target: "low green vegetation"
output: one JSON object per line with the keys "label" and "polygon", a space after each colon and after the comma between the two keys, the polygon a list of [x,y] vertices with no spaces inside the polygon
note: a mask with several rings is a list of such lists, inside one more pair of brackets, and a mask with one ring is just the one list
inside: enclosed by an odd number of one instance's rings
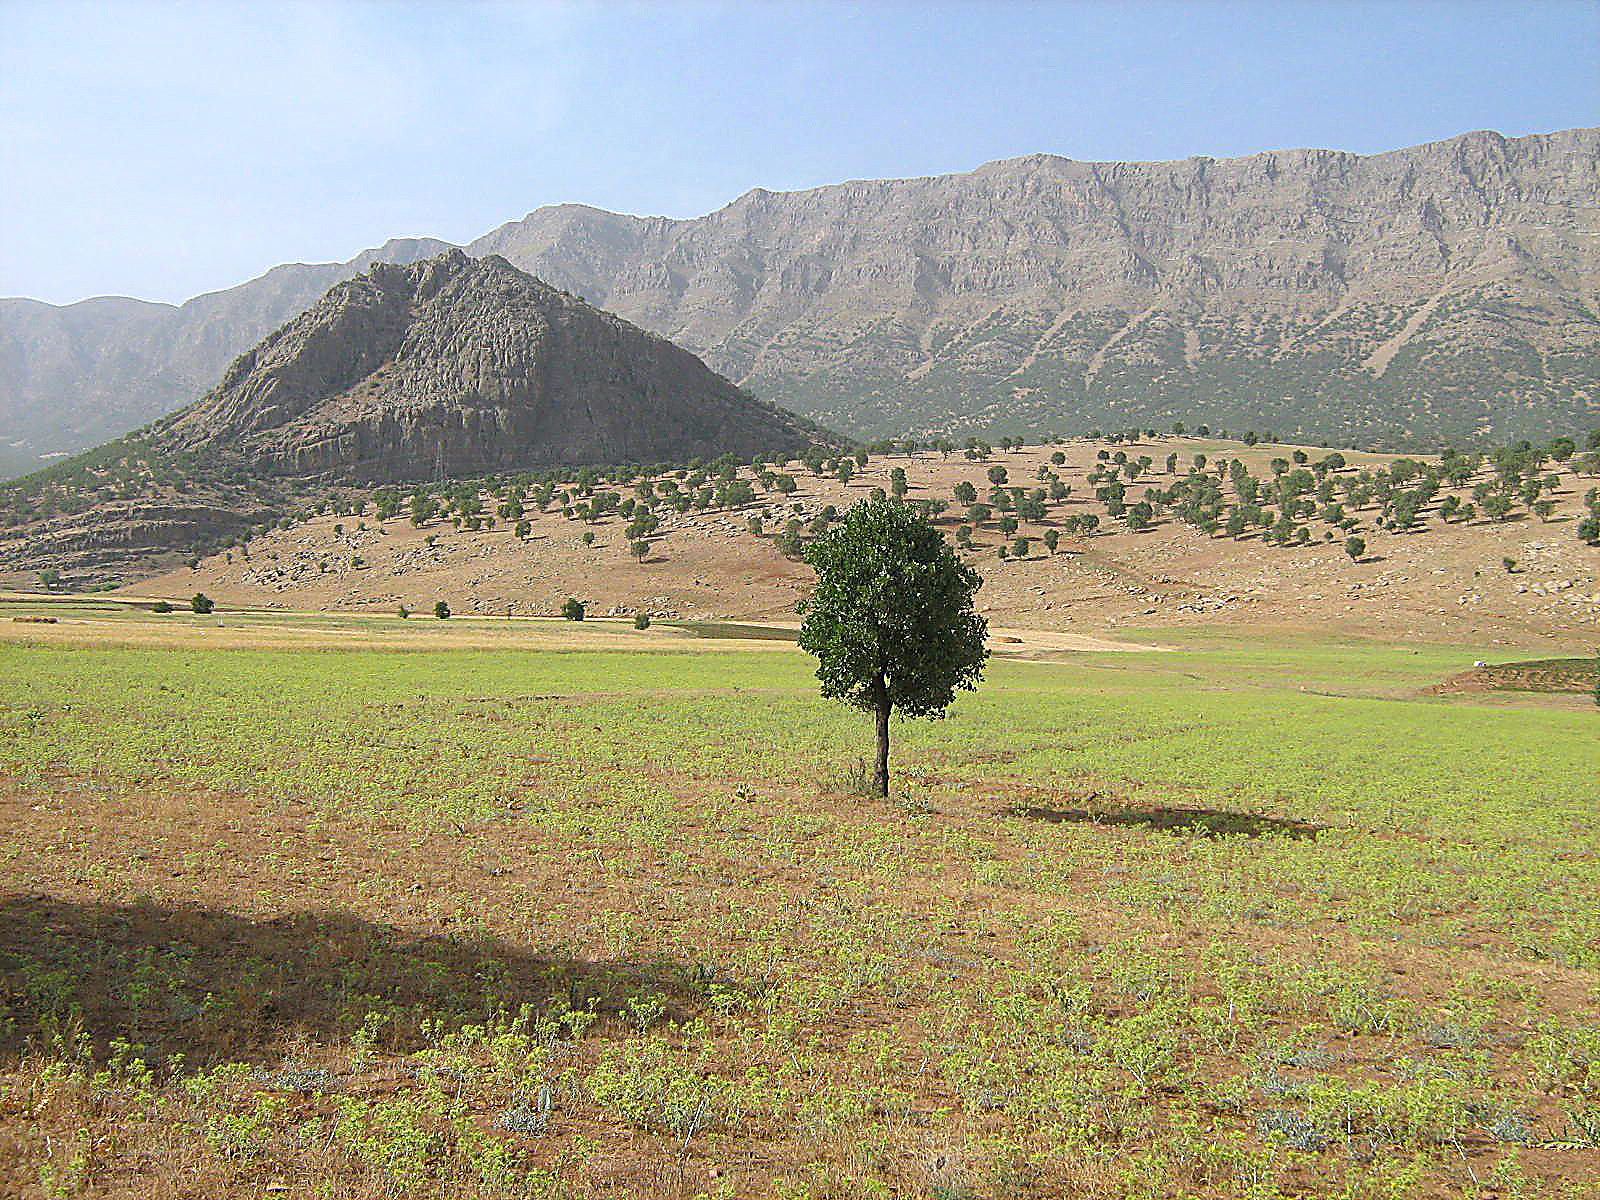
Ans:
{"label": "low green vegetation", "polygon": [[[1600,830],[1594,810],[1595,712],[1586,695],[1429,695],[1484,649],[1189,636],[1174,650],[991,660],[981,690],[962,694],[946,719],[898,727],[897,785],[880,801],[853,760],[869,719],[817,695],[813,659],[781,644],[640,637],[640,650],[283,650],[0,645],[0,796],[10,829],[0,868],[0,1117],[20,1195],[123,1195],[177,1173],[195,1195],[262,1194],[289,1180],[304,1195],[935,1197],[1583,1197],[1600,1185]],[[551,622],[544,637],[594,638],[600,631]],[[429,625],[439,639],[465,636],[466,619]]]}

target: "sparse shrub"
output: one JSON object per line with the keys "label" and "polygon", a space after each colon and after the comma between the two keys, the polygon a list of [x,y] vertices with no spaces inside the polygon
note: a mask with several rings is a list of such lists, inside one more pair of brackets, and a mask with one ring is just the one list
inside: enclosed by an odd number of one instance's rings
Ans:
{"label": "sparse shrub", "polygon": [[212,613],[215,606],[213,601],[203,593],[197,593],[191,598],[190,607],[195,614],[206,615]]}
{"label": "sparse shrub", "polygon": [[553,1105],[553,1093],[550,1085],[542,1085],[533,1105],[523,1103],[504,1110],[494,1120],[495,1127],[505,1131],[541,1137],[547,1130]]}
{"label": "sparse shrub", "polygon": [[1319,1152],[1327,1147],[1327,1138],[1312,1120],[1300,1113],[1288,1110],[1279,1110],[1264,1114],[1258,1120],[1258,1128],[1263,1137],[1276,1136],[1295,1149],[1307,1152]]}
{"label": "sparse shrub", "polygon": [[435,605],[433,611],[435,617],[442,620],[450,618],[452,614],[450,607],[447,602],[443,600],[438,600]]}
{"label": "sparse shrub", "polygon": [[659,1037],[652,1037],[603,1049],[598,1065],[585,1081],[595,1101],[638,1128],[665,1134],[687,1147],[699,1132],[726,1122],[737,1105],[733,1085],[710,1072]]}
{"label": "sparse shrub", "polygon": [[1525,1118],[1518,1113],[1509,1111],[1504,1113],[1493,1122],[1485,1126],[1485,1132],[1497,1142],[1509,1145],[1527,1145],[1532,1139],[1532,1132]]}
{"label": "sparse shrub", "polygon": [[569,598],[563,604],[560,611],[562,617],[569,621],[581,621],[585,619],[586,610],[584,604],[575,598]]}
{"label": "sparse shrub", "polygon": [[833,770],[820,773],[817,778],[818,790],[823,793],[865,798],[874,796],[872,768],[865,758],[858,757]]}
{"label": "sparse shrub", "polygon": [[649,616],[646,612],[641,611],[635,614],[633,623],[636,630],[645,630],[649,628],[651,624],[651,620]]}

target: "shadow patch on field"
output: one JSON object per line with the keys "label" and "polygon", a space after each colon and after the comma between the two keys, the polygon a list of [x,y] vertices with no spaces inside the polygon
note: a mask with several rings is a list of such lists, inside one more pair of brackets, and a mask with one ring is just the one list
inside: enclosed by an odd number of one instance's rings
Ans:
{"label": "shadow patch on field", "polygon": [[1147,828],[1162,832],[1191,833],[1208,836],[1284,837],[1297,840],[1314,838],[1329,826],[1292,819],[1262,816],[1219,810],[1157,807],[1149,809],[1121,808],[1104,809],[1025,807],[1015,813],[1027,819],[1055,824],[1077,823]]}
{"label": "shadow patch on field", "polygon": [[179,1054],[194,1065],[248,1058],[303,1037],[323,1042],[350,1037],[371,1012],[387,1014],[377,1033],[377,1045],[403,1052],[425,1044],[420,1024],[432,1018],[450,1027],[528,1005],[538,1014],[558,999],[573,1008],[615,1013],[640,992],[660,994],[678,1020],[698,1010],[699,995],[690,970],[673,963],[621,962],[599,964],[528,951],[482,933],[425,936],[341,912],[303,912],[262,920],[215,909],[138,902],[127,905],[71,902],[47,896],[27,896],[0,903],[0,1008],[11,1020],[0,1024],[0,1064],[15,1060],[30,1043],[86,1034],[97,1057],[117,1038],[145,1046],[152,1061]]}
{"label": "shadow patch on field", "polygon": [[696,637],[719,639],[769,640],[794,642],[798,639],[798,629],[732,622],[664,621],[659,623],[681,629]]}

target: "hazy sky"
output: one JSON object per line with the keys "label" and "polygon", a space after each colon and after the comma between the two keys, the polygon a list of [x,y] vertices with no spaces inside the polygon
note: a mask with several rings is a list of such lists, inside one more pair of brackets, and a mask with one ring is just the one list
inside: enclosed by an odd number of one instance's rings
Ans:
{"label": "hazy sky", "polygon": [[1488,127],[1512,135],[1600,123],[1600,3],[1156,3],[813,4],[748,1],[739,4],[185,3],[0,0],[0,292],[61,302],[109,292],[170,301],[239,282],[278,262],[345,259],[394,235],[427,234],[462,242],[540,205],[574,200],[625,212],[693,216],[719,207],[750,188],[792,189],[852,178],[945,173],[1032,151],[1103,160],[1224,156],[1305,145],[1374,152]]}

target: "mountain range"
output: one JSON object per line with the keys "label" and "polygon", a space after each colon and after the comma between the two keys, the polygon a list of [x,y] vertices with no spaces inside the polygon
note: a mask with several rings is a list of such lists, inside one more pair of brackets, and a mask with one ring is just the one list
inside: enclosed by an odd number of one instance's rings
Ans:
{"label": "mountain range", "polygon": [[[1600,406],[1600,129],[1512,138],[1485,131],[1370,157],[1327,150],[1274,151],[1241,158],[1104,164],[1037,154],[935,178],[853,182],[783,194],[756,189],[714,213],[689,220],[627,216],[572,204],[539,209],[470,243],[468,255],[492,255],[700,354],[710,366],[756,394],[852,435],[1069,432],[1183,420],[1324,441],[1407,447],[1567,432],[1595,422]],[[342,264],[283,266],[238,287],[172,306],[108,297],[62,307],[0,299],[0,447],[9,446],[14,469],[139,426],[204,394],[234,355],[312,304],[329,286],[378,262],[411,263],[447,248],[429,239],[401,239]]]}

